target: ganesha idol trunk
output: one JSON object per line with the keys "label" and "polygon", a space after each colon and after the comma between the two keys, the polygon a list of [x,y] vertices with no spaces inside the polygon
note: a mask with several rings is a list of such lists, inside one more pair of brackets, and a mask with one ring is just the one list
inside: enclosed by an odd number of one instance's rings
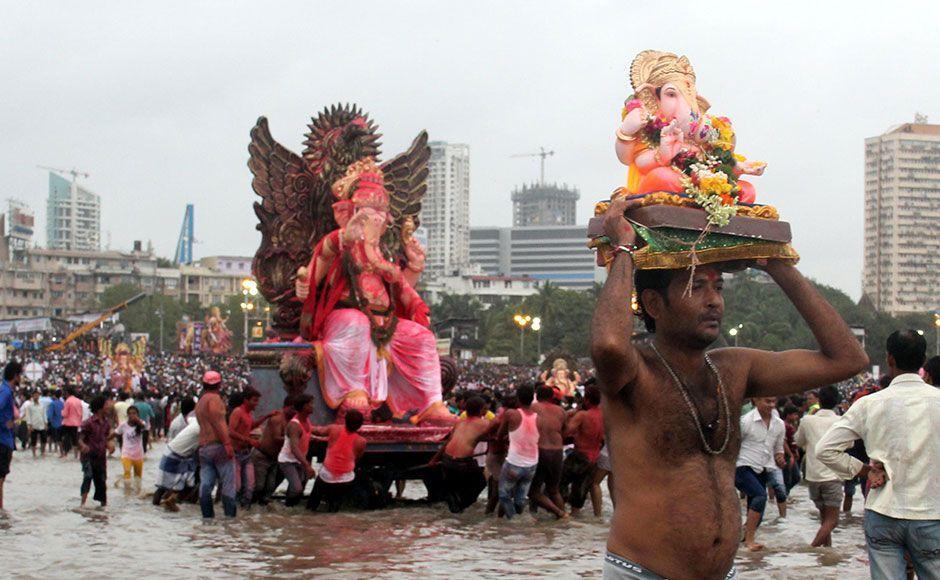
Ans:
{"label": "ganesha idol trunk", "polygon": [[[391,499],[390,489],[395,480],[422,480],[428,489],[429,497],[440,499],[441,491],[440,473],[427,465],[451,430],[448,426],[415,425],[408,421],[396,421],[381,413],[366,416],[366,422],[358,431],[367,441],[366,452],[357,464],[357,493],[352,495],[358,506],[368,508],[384,507]],[[313,344],[294,342],[249,343],[248,350],[252,386],[261,393],[261,400],[255,414],[261,416],[282,407],[285,397],[290,394],[308,394],[313,398],[314,408],[309,420],[313,425],[322,426],[333,424],[342,419],[337,410],[332,409],[324,398],[316,367],[316,350]],[[441,362],[442,383],[446,391],[452,388],[456,380],[456,366],[452,360],[444,358]],[[314,438],[311,442],[311,456],[322,462],[325,456],[326,445],[325,440]]]}

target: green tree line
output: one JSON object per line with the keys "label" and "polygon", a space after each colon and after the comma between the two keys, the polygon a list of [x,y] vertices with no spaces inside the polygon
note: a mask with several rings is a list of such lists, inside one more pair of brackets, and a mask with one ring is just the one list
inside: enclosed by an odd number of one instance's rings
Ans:
{"label": "green tree line", "polygon": [[[589,357],[591,320],[600,286],[589,292],[565,290],[546,283],[533,295],[523,298],[505,298],[488,305],[472,296],[445,294],[437,304],[431,306],[433,321],[441,321],[450,318],[476,318],[479,322],[479,339],[483,345],[481,354],[488,356],[509,356],[512,362],[530,364],[538,360],[539,334],[528,328],[521,331],[513,320],[516,313],[541,318],[541,352],[551,358],[556,353],[564,353],[576,357]],[[812,333],[793,305],[776,284],[762,280],[759,276],[740,274],[727,281],[725,292],[725,312],[722,336],[715,346],[733,345],[734,339],[729,332],[733,327],[738,329],[737,341],[740,346],[779,351],[794,348],[817,348]],[[889,334],[895,330],[909,328],[924,331],[929,353],[936,352],[934,316],[928,312],[897,317],[877,312],[863,304],[858,304],[842,291],[832,287],[812,282],[849,325],[864,328],[866,335],[866,349],[874,365],[885,366],[885,342]],[[642,323],[637,320],[637,331],[643,330]]]}

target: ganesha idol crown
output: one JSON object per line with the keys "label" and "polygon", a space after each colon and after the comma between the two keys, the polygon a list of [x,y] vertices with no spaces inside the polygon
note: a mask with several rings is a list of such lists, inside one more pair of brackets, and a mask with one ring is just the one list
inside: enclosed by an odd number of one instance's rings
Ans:
{"label": "ganesha idol crown", "polygon": [[345,175],[332,184],[332,194],[339,200],[351,200],[356,207],[371,207],[381,209],[387,209],[389,205],[389,199],[384,184],[384,175],[372,156],[359,160],[349,165]]}

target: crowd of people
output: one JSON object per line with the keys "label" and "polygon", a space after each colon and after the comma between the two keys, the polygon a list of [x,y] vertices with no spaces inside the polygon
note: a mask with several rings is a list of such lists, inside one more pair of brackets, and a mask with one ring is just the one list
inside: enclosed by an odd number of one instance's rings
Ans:
{"label": "crowd of people", "polygon": [[458,422],[432,462],[441,465],[445,498],[451,511],[458,513],[475,503],[483,490],[487,490],[486,512],[510,519],[524,512],[527,505],[533,512],[541,508],[561,519],[581,510],[590,496],[594,515],[600,516],[602,512],[601,484],[610,472],[609,460],[605,452],[603,421],[600,406],[600,392],[590,379],[571,396],[565,396],[557,389],[538,381],[524,382],[511,389],[484,388],[457,392],[447,401],[451,411],[458,416]]}
{"label": "crowd of people", "polygon": [[[81,498],[84,506],[94,484],[94,499],[106,505],[107,457],[118,457],[124,470],[118,481],[140,486],[144,461],[155,441],[166,438],[153,502],[175,511],[180,501],[200,501],[204,515],[212,515],[211,489],[217,485],[226,516],[234,514],[237,507],[268,503],[281,482],[286,481],[285,503],[290,506],[300,503],[307,482],[317,472],[311,464],[311,437],[327,442],[326,458],[306,503],[313,510],[324,502],[329,510],[339,509],[355,475],[355,459],[364,453],[365,439],[354,435],[365,418],[347,412],[341,428],[312,428],[307,420],[311,400],[285,400],[282,408],[261,417],[252,416],[261,394],[250,387],[247,365],[240,357],[200,357],[148,353],[144,372],[134,378],[130,392],[110,387],[108,376],[97,355],[76,351],[34,352],[23,358],[41,364],[43,377],[27,382],[18,362],[11,363],[9,381],[15,417],[12,432],[20,447],[35,456],[78,457],[82,466]],[[538,368],[495,364],[461,363],[461,380],[445,401],[460,421],[428,468],[438,473],[443,497],[454,512],[465,510],[487,488],[487,510],[510,518],[522,511],[519,496],[559,517],[566,517],[565,505],[579,510],[590,496],[595,514],[602,512],[599,485],[609,470],[602,457],[603,433],[597,388],[589,384],[566,396],[540,382]],[[223,406],[200,420],[200,407],[217,396]],[[530,430],[534,413],[550,421],[540,420],[536,433]],[[474,473],[472,477],[458,477],[457,465]],[[595,465],[600,458],[602,469],[595,474]],[[399,498],[405,485],[398,481]]]}
{"label": "crowd of people", "polygon": [[[37,357],[44,370],[42,379],[28,384],[19,361],[6,364],[0,393],[0,509],[2,505],[2,486],[16,443],[36,457],[50,453],[80,459],[82,506],[94,487],[93,500],[107,505],[107,458],[118,455],[123,469],[117,483],[140,486],[144,463],[153,441],[165,437],[152,503],[176,511],[184,500],[199,504],[203,517],[212,518],[219,500],[225,516],[235,517],[237,510],[270,503],[282,482],[287,482],[283,500],[288,508],[305,502],[306,509],[338,511],[350,494],[367,441],[357,433],[366,419],[356,411],[348,411],[336,425],[314,427],[308,419],[314,408],[311,396],[287,397],[280,408],[259,417],[255,413],[261,394],[249,385],[246,362],[237,357],[188,357],[153,354],[132,392],[113,391],[90,355],[70,351]],[[601,391],[591,377],[570,394],[546,383],[538,368],[470,363],[462,369],[464,380],[444,401],[458,420],[426,468],[438,472],[439,496],[455,514],[465,510],[485,496],[485,512],[509,519],[542,509],[561,520],[581,511],[590,498],[593,514],[602,515],[602,484],[606,478],[613,501],[612,474],[601,407]],[[740,413],[741,444],[733,480],[744,502],[744,546],[751,551],[764,548],[756,539],[768,499],[773,496],[781,522],[786,520],[788,496],[801,480],[819,512],[820,528],[809,544],[829,547],[841,511],[850,512],[857,492],[864,496],[893,476],[895,484],[915,478],[868,457],[884,457],[891,440],[873,426],[890,419],[874,411],[876,398],[891,398],[897,406],[918,391],[887,387],[903,383],[936,385],[940,376],[940,357],[922,361],[896,353],[889,373],[877,380],[868,374],[803,394],[747,399]],[[866,515],[866,528],[886,522],[868,522],[877,517],[903,521],[907,513],[892,500],[882,500],[892,515]],[[318,438],[327,445],[322,465],[314,466],[311,441]],[[931,425],[908,425],[905,432],[912,437],[931,437]],[[871,564],[889,569],[895,560],[887,557]]]}
{"label": "crowd of people", "polygon": [[[132,379],[132,390],[153,392],[161,396],[176,395],[197,395],[201,388],[201,377],[207,370],[215,370],[221,373],[225,381],[225,392],[236,392],[250,384],[250,374],[247,360],[239,356],[213,355],[184,355],[168,352],[150,351],[145,356],[140,374],[135,374]],[[38,363],[43,369],[42,377],[29,382],[29,388],[52,392],[57,390],[64,392],[70,386],[83,393],[90,394],[108,390],[115,394],[117,390],[109,384],[108,362],[97,353],[76,349],[56,351],[37,350],[31,351],[11,351],[8,356],[14,359]]]}

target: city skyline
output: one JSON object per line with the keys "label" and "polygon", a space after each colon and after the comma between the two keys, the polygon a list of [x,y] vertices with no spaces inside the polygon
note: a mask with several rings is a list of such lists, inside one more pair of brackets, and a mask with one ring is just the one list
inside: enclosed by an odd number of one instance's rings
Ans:
{"label": "city skyline", "polygon": [[[340,101],[357,102],[380,124],[385,159],[404,148],[417,129],[428,128],[432,140],[467,143],[473,152],[470,204],[470,226],[510,226],[512,218],[510,192],[539,175],[539,160],[511,158],[543,146],[557,153],[546,161],[546,181],[568,182],[581,192],[577,213],[585,222],[593,204],[624,182],[625,170],[613,155],[613,134],[623,99],[627,96],[626,66],[637,51],[654,47],[687,55],[697,71],[699,90],[711,101],[714,113],[728,115],[736,125],[740,153],[769,162],[766,175],[755,180],[759,201],[774,204],[793,226],[795,247],[803,254],[802,270],[812,277],[860,297],[863,241],[864,139],[911,120],[917,110],[937,120],[940,95],[928,29],[939,8],[920,2],[911,10],[887,12],[856,6],[851,28],[837,7],[797,4],[754,11],[745,2],[722,12],[720,44],[697,26],[713,16],[710,8],[691,3],[673,8],[685,14],[665,36],[661,25],[671,20],[668,12],[636,14],[624,5],[522,4],[481,11],[474,7],[413,7],[408,12],[373,3],[358,26],[367,43],[350,42],[340,30],[315,24],[344,16],[340,6],[298,6],[288,18],[263,7],[241,7],[223,11],[191,5],[177,18],[184,5],[166,5],[159,11],[131,6],[102,7],[92,12],[65,5],[46,10],[14,5],[1,26],[0,44],[7,56],[0,69],[12,82],[5,96],[10,105],[0,114],[6,138],[0,148],[6,170],[3,196],[24,199],[44,224],[45,176],[35,165],[75,167],[92,174],[83,184],[102,196],[102,246],[126,250],[135,239],[152,240],[160,256],[172,257],[186,203],[197,205],[196,257],[217,254],[253,255],[258,243],[247,162],[248,132],[258,116],[267,115],[276,139],[297,150],[297,130],[321,107]],[[783,20],[782,15],[812,8],[813,18]],[[103,42],[83,41],[89,29]],[[38,33],[52,26],[60,32],[51,37]],[[776,35],[766,37],[768,22],[774,22]],[[811,39],[827,38],[824,49]]]}

